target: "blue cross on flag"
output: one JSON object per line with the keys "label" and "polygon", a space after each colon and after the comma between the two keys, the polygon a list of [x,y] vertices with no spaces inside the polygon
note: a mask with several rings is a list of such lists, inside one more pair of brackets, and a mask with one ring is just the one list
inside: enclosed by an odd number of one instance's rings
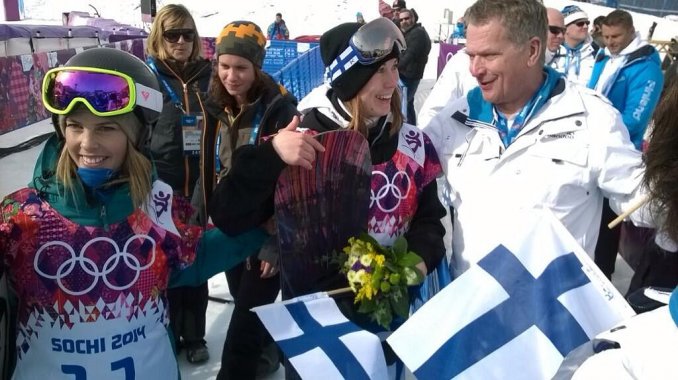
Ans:
{"label": "blue cross on flag", "polygon": [[514,219],[510,226],[521,226],[521,231],[508,231],[498,244],[476,264],[445,288],[427,303],[386,340],[418,379],[504,379],[508,378],[537,379],[552,378],[566,354],[634,313],[624,299],[599,270],[561,223],[549,211],[535,211]]}
{"label": "blue cross on flag", "polygon": [[388,375],[384,356],[380,340],[377,336],[362,329],[348,320],[339,310],[334,300],[322,292],[287,301],[262,306],[251,309],[256,313],[275,341],[283,351],[302,379],[385,379]]}

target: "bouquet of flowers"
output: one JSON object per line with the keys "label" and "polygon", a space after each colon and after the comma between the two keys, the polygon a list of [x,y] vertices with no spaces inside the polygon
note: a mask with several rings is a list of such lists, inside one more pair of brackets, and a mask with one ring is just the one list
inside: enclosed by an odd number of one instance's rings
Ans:
{"label": "bouquet of flowers", "polygon": [[406,238],[398,237],[391,247],[383,247],[367,234],[362,234],[357,238],[353,237],[349,239],[349,245],[342,250],[346,257],[341,270],[347,275],[350,288],[355,294],[354,302],[359,305],[358,312],[369,314],[371,319],[383,327],[389,329],[394,314],[407,319],[409,312],[409,297],[407,287],[419,284],[423,281],[424,275],[415,266],[423,260],[415,253],[408,250]]}

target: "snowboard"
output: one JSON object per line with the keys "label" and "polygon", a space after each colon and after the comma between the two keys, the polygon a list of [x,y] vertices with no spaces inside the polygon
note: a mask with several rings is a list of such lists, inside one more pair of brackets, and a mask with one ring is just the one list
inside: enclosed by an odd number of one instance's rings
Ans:
{"label": "snowboard", "polygon": [[339,272],[341,264],[337,256],[348,244],[348,239],[367,231],[368,212],[370,200],[371,162],[368,143],[362,135],[349,129],[320,133],[314,137],[325,147],[325,152],[318,152],[313,169],[309,170],[298,166],[289,166],[283,170],[278,180],[274,198],[280,255],[281,287],[283,300],[319,291],[348,287],[345,275]]}

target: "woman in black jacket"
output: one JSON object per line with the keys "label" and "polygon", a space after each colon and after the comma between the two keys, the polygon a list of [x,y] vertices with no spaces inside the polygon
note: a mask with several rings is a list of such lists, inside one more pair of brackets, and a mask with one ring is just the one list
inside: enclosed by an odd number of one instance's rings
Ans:
{"label": "woman in black jacket", "polygon": [[[294,132],[297,123],[296,99],[261,70],[265,49],[265,37],[257,25],[248,21],[235,21],[224,27],[216,41],[217,67],[212,77],[208,102],[208,120],[201,145],[202,152],[200,181],[202,213],[208,213],[215,225],[231,236],[259,226],[267,226],[272,236],[259,253],[226,273],[229,289],[235,303],[222,354],[222,364],[217,379],[251,379],[277,369],[279,363],[275,346],[256,314],[248,310],[253,307],[274,302],[280,289],[279,276],[276,266],[277,246],[273,226],[273,193],[277,174],[287,164],[304,164],[309,166],[314,156],[314,147],[322,149],[319,143],[309,136]],[[257,369],[260,358],[264,363]],[[261,355],[265,348],[267,355]]]}
{"label": "woman in black jacket", "polygon": [[[429,137],[415,127],[403,122],[398,88],[398,58],[405,44],[402,34],[389,19],[381,18],[362,26],[357,23],[342,24],[326,32],[320,40],[320,51],[325,66],[329,68],[330,86],[323,85],[307,96],[298,107],[304,115],[299,127],[321,132],[348,128],[361,133],[369,142],[373,167],[371,184],[373,197],[370,204],[368,233],[383,245],[391,245],[397,236],[404,236],[408,241],[408,247],[424,259],[417,267],[425,274],[437,266],[445,252],[443,241],[445,231],[440,220],[446,213],[438,198],[435,178],[443,171]],[[273,195],[279,174],[286,165],[285,155],[276,155],[276,140],[289,131],[283,130],[276,135],[269,146],[262,146],[257,159],[253,160],[254,154],[246,151],[234,154],[232,172],[220,182],[212,202],[212,214],[215,225],[225,227],[226,232],[234,233],[249,227],[247,223],[264,221],[273,215]],[[283,273],[282,276],[294,276],[294,281],[283,280],[283,299],[310,293],[348,285],[345,275],[340,273],[339,266],[325,263],[318,264],[313,273]],[[352,295],[337,299],[340,308],[351,320],[365,326],[368,318],[356,313]],[[306,150],[301,149],[302,162],[294,162],[310,169],[316,150],[323,150],[309,143]],[[237,163],[246,156],[250,155],[248,163],[235,173]],[[230,188],[228,197],[218,190]],[[312,134],[300,134],[307,138]]]}
{"label": "woman in black jacket", "polygon": [[[206,91],[211,73],[211,62],[201,57],[201,42],[192,17],[187,9],[181,5],[170,4],[160,9],[155,18],[148,40],[147,52],[148,58],[147,63],[156,75],[163,93],[163,108],[151,137],[150,149],[160,178],[171,186],[174,191],[174,196],[187,198],[190,202],[199,173],[199,152],[200,132],[203,128],[205,111],[200,93]],[[185,347],[187,360],[192,363],[204,362],[210,357],[204,340],[208,297],[207,282],[197,287],[178,287],[167,290],[170,307],[170,325],[178,352]],[[206,225],[205,220],[201,220],[199,224]]]}

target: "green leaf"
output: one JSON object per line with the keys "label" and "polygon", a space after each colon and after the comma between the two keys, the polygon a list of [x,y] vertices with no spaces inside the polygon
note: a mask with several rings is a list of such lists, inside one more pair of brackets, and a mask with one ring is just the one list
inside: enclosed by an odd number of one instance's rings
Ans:
{"label": "green leaf", "polygon": [[390,325],[392,321],[392,314],[391,309],[388,303],[379,304],[377,309],[371,316],[373,320],[386,329],[390,329]]}
{"label": "green leaf", "polygon": [[409,301],[408,297],[401,296],[399,297],[395,297],[390,299],[390,303],[393,310],[396,314],[404,318],[406,318],[409,314]]}
{"label": "green leaf", "polygon": [[374,238],[367,233],[364,232],[359,235],[359,239],[370,243],[376,248],[380,248],[381,246]]}
{"label": "green leaf", "polygon": [[376,267],[372,275],[372,280],[373,284],[377,284],[377,288],[379,283],[380,284],[384,277],[384,272],[383,267]]}
{"label": "green leaf", "polygon": [[406,253],[407,253],[408,245],[407,241],[403,236],[399,236],[395,241],[392,246],[392,248],[397,257]]}
{"label": "green leaf", "polygon": [[400,267],[395,263],[388,261],[387,260],[384,264],[384,267],[390,271],[392,273],[397,273],[400,269]]}
{"label": "green leaf", "polygon": [[407,267],[403,269],[402,273],[404,276],[407,285],[410,286],[416,285],[420,284],[423,280],[424,278],[422,274],[418,269]]}
{"label": "green leaf", "polygon": [[396,263],[402,267],[413,267],[417,265],[419,263],[423,261],[423,260],[420,256],[415,253],[410,251],[399,257],[398,262],[399,263]]}
{"label": "green leaf", "polygon": [[360,302],[360,307],[359,305],[358,312],[359,312],[367,314],[374,312],[377,308],[377,303],[373,300],[364,300]]}

